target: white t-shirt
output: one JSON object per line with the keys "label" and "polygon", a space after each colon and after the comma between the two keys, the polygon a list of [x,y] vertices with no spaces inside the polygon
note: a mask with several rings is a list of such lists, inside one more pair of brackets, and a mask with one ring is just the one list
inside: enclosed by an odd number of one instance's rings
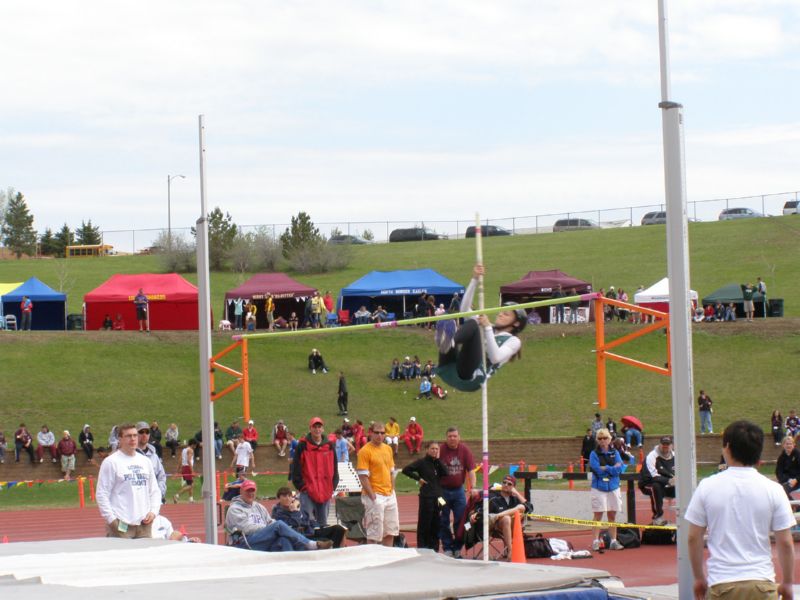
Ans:
{"label": "white t-shirt", "polygon": [[237,466],[247,467],[250,463],[250,458],[253,454],[252,448],[249,442],[243,441],[235,448],[236,462]]}
{"label": "white t-shirt", "polygon": [[116,451],[103,460],[99,471],[96,494],[96,500],[102,516],[108,524],[117,519],[128,524],[139,525],[150,511],[158,515],[161,503],[161,494],[151,461],[147,457],[135,452],[131,457],[121,451]]}
{"label": "white t-shirt", "polygon": [[701,481],[692,497],[685,516],[688,521],[698,526],[707,528],[709,556],[707,564],[709,586],[727,582],[750,580],[776,581],[769,535],[771,531],[780,531],[793,527],[795,523],[790,504],[782,487],[750,467],[730,467],[724,471]]}
{"label": "white t-shirt", "polygon": [[151,538],[169,540],[174,530],[170,521],[162,515],[158,515],[152,523],[151,530]]}

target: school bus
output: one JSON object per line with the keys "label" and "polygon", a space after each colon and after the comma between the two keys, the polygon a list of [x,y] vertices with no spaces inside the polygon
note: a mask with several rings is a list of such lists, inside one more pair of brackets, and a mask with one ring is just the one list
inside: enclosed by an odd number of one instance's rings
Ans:
{"label": "school bus", "polygon": [[66,247],[66,258],[89,257],[93,257],[108,256],[114,254],[112,245],[95,244],[97,245],[71,245]]}

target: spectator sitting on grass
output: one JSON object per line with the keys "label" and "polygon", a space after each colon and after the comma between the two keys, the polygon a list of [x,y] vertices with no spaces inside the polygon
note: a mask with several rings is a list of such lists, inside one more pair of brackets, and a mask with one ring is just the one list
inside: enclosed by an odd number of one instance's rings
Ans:
{"label": "spectator sitting on grass", "polygon": [[423,377],[420,383],[419,393],[416,399],[421,399],[423,396],[427,399],[431,399],[431,392],[432,386],[430,381],[427,377]]}
{"label": "spectator sitting on grass", "polygon": [[400,364],[398,358],[393,358],[391,366],[388,376],[392,381],[399,381],[401,377]]}
{"label": "spectator sitting on grass", "polygon": [[308,369],[313,373],[311,374],[316,374],[318,369],[324,374],[328,373],[328,369],[322,356],[320,352],[315,348],[314,348],[308,358]]}

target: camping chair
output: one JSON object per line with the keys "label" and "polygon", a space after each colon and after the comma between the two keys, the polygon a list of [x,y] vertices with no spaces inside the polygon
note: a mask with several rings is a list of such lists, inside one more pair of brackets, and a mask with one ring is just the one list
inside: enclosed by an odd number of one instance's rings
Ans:
{"label": "camping chair", "polygon": [[337,518],[340,524],[347,528],[346,539],[352,540],[359,544],[366,543],[366,533],[362,526],[364,514],[364,509],[360,495],[344,496],[335,499],[335,509]]}
{"label": "camping chair", "polygon": [[336,313],[331,312],[327,314],[326,322],[326,326],[331,327],[329,326],[334,326],[338,325],[338,318]]}
{"label": "camping chair", "polygon": [[13,328],[16,332],[18,330],[16,316],[12,314],[4,316],[5,324],[5,329],[9,330]]}
{"label": "camping chair", "polygon": [[[481,507],[483,501],[482,497],[476,496],[470,496],[468,500],[466,509],[458,530],[464,545],[462,556],[465,558],[479,560],[483,558],[484,541],[483,540],[483,526],[482,515],[468,530],[465,526],[466,521],[474,510]],[[502,560],[504,556],[505,545],[503,540],[490,526],[489,531],[490,538],[489,541],[489,560]]]}
{"label": "camping chair", "polygon": [[394,312],[390,312],[388,313],[387,314],[386,321],[394,321],[396,320],[396,316]]}
{"label": "camping chair", "polygon": [[350,310],[339,310],[337,314],[339,326],[351,325],[350,314]]}

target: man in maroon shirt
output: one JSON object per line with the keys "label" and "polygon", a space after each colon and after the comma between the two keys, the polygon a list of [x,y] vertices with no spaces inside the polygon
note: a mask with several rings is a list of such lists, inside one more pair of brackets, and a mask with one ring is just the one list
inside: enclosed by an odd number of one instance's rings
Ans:
{"label": "man in maroon shirt", "polygon": [[[461,442],[459,432],[456,427],[450,427],[447,431],[445,444],[440,447],[440,461],[445,465],[446,475],[441,479],[442,495],[445,503],[441,510],[440,527],[440,538],[443,545],[445,555],[459,559],[463,542],[454,538],[453,532],[457,530],[466,508],[466,499],[464,485],[466,480],[469,489],[474,491],[476,479],[473,455],[467,446]],[[452,527],[450,522],[451,512],[453,520]]]}

